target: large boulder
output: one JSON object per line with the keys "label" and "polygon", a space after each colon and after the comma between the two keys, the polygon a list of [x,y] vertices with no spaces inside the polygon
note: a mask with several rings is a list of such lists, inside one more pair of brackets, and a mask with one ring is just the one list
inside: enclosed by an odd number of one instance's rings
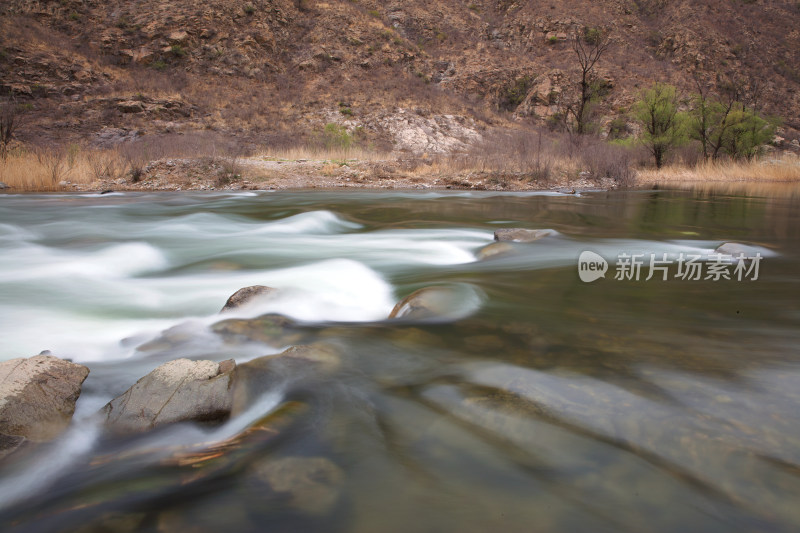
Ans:
{"label": "large boulder", "polygon": [[494,240],[502,242],[513,242],[528,243],[536,241],[546,237],[557,234],[554,230],[546,229],[541,229],[535,230],[519,228],[497,229],[494,234]]}
{"label": "large boulder", "polygon": [[75,404],[81,392],[82,384],[90,372],[87,367],[60,359],[49,355],[39,355],[34,357],[14,359],[0,363],[0,432],[3,436],[2,441],[7,445],[16,447],[21,443],[19,436],[32,441],[46,441],[55,438],[69,425],[75,410]]}
{"label": "large boulder", "polygon": [[254,285],[240,289],[231,295],[221,310],[221,312],[224,312],[239,308],[256,300],[261,300],[273,296],[278,290],[271,287],[260,285]]}
{"label": "large boulder", "polygon": [[232,376],[236,366],[233,359],[219,363],[211,361],[194,361],[187,359],[179,359],[161,365],[141,379],[123,394],[110,402],[102,409],[108,428],[117,433],[134,433],[148,430],[162,425],[184,421],[217,422],[227,419],[230,413],[232,401]]}

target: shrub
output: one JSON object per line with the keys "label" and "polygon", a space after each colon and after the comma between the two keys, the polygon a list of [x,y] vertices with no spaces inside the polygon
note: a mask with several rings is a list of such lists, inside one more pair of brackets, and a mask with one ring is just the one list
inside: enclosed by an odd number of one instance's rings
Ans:
{"label": "shrub", "polygon": [[248,4],[243,7],[244,14],[251,15],[255,13],[255,8],[252,4]]}
{"label": "shrub", "polygon": [[352,146],[354,141],[353,136],[349,133],[345,127],[334,123],[329,123],[325,125],[322,136],[324,146],[328,149],[348,149]]}
{"label": "shrub", "polygon": [[509,111],[515,110],[526,98],[533,80],[530,76],[525,75],[515,80],[501,91],[499,105],[503,109]]}
{"label": "shrub", "polygon": [[595,27],[591,27],[585,26],[583,29],[583,37],[585,42],[590,45],[595,45],[601,42],[603,37],[603,33],[602,29]]}
{"label": "shrub", "polygon": [[185,56],[187,53],[185,49],[180,45],[178,44],[173,44],[170,49],[171,53],[177,56]]}
{"label": "shrub", "polygon": [[371,16],[377,18],[381,18],[381,13],[377,10],[369,10],[368,13]]}
{"label": "shrub", "polygon": [[628,136],[630,132],[628,126],[627,121],[624,117],[620,116],[613,119],[609,124],[608,139],[613,140],[622,139]]}

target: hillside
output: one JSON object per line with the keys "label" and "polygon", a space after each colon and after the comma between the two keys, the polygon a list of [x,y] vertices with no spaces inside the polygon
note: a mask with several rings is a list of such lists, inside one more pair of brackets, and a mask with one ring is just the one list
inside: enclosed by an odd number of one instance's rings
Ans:
{"label": "hillside", "polygon": [[613,118],[619,130],[639,90],[657,80],[671,82],[688,95],[695,87],[694,76],[711,89],[728,79],[759,87],[765,113],[782,117],[785,145],[797,137],[800,123],[800,3],[759,0],[573,0],[544,2],[499,0],[452,1],[302,0],[184,0],[175,3],[164,0],[6,0],[0,7],[0,92],[21,102],[25,111],[18,137],[32,143],[87,142],[106,147],[142,136],[167,136],[188,131],[209,132],[242,145],[290,146],[319,134],[328,122],[343,124],[363,145],[397,152],[434,153],[458,150],[494,127],[511,129],[552,122],[560,92],[573,83],[577,64],[568,37],[589,27],[610,31],[611,46],[597,66],[605,89],[594,119],[599,135],[607,135]]}

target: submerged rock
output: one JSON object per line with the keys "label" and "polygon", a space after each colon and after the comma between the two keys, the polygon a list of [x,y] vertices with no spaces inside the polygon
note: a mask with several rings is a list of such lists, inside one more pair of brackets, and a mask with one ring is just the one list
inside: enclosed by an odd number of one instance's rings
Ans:
{"label": "submerged rock", "polygon": [[479,250],[476,255],[479,260],[484,260],[489,258],[508,254],[514,251],[514,247],[510,244],[506,242],[495,242],[484,247]]}
{"label": "submerged rock", "polygon": [[289,318],[276,314],[268,314],[252,319],[227,319],[216,323],[211,326],[211,331],[220,336],[228,342],[261,342],[273,345],[288,345],[300,342],[303,336],[297,329],[296,323]]}
{"label": "submerged rock", "polygon": [[26,442],[25,438],[20,436],[8,435],[0,433],[0,459],[2,459],[16,450]]}
{"label": "submerged rock", "polygon": [[55,438],[69,425],[75,410],[75,404],[81,392],[81,387],[89,372],[87,367],[73,363],[48,355],[39,355],[27,359],[19,358],[0,363],[0,433],[10,438],[3,442],[19,445],[18,440],[9,437],[23,437],[32,441],[46,441]]}
{"label": "submerged rock", "polygon": [[258,398],[284,384],[334,372],[341,366],[341,359],[334,347],[324,343],[294,346],[278,354],[261,357],[237,366],[235,373],[235,385],[231,414],[235,416],[248,409]]}
{"label": "submerged rock", "polygon": [[435,286],[420,289],[414,292],[396,304],[388,318],[393,319],[399,318],[410,319],[454,319],[463,317],[476,309],[480,298],[473,289],[462,286]]}
{"label": "submerged rock", "polygon": [[286,497],[288,505],[310,514],[324,514],[330,511],[339,499],[344,479],[344,473],[341,468],[328,459],[321,457],[285,457],[275,460],[265,461],[256,465],[251,475],[251,479],[257,483],[263,483],[276,493]]}
{"label": "submerged rock", "polygon": [[735,259],[742,255],[746,258],[753,258],[759,250],[754,247],[739,243],[724,243],[714,250],[714,254],[719,254],[727,256],[731,256]]}
{"label": "submerged rock", "polygon": [[277,291],[278,290],[271,287],[260,285],[256,285],[241,288],[232,295],[231,295],[220,312],[224,312],[239,308],[254,301],[274,296]]}
{"label": "submerged rock", "polygon": [[2,182],[0,182],[0,190],[8,189],[10,188],[6,183]]}
{"label": "submerged rock", "polygon": [[505,229],[497,229],[494,234],[494,240],[502,242],[515,242],[528,243],[536,241],[546,237],[557,234],[554,230],[547,229],[535,230],[519,228],[509,228]]}
{"label": "submerged rock", "polygon": [[158,426],[182,421],[217,422],[226,419],[230,413],[232,402],[232,376],[236,367],[235,362],[231,360],[218,363],[211,361],[192,361],[188,359],[179,359],[161,365],[139,381],[124,393],[107,404],[101,412],[106,416],[107,426],[116,433],[132,433],[148,430]]}

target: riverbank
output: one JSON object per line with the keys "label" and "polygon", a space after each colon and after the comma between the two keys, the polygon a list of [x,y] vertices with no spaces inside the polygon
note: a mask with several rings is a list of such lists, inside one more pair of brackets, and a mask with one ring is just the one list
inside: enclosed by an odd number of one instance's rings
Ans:
{"label": "riverbank", "polygon": [[114,150],[18,151],[0,162],[0,189],[9,192],[39,192],[62,191],[98,192],[107,191],[265,190],[354,188],[375,189],[452,189],[526,191],[534,190],[613,189],[621,187],[679,186],[720,183],[800,183],[800,157],[788,152],[778,158],[768,158],[747,162],[704,163],[695,166],[671,165],[658,170],[645,168],[633,169],[630,163],[614,161],[600,165],[594,164],[598,156],[554,157],[522,163],[509,158],[487,159],[483,156],[450,156],[433,158],[426,155],[402,157],[367,152],[334,150],[306,152],[266,153],[244,157],[226,155],[163,158],[151,161]]}

